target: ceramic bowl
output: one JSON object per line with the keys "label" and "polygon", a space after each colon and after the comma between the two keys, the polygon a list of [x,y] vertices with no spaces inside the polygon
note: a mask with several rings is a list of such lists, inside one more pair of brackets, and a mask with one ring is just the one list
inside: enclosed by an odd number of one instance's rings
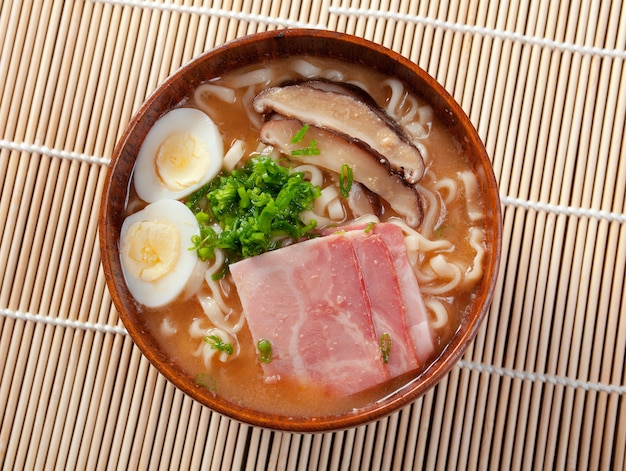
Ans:
{"label": "ceramic bowl", "polygon": [[[488,311],[497,276],[501,242],[500,204],[492,167],[481,140],[469,119],[452,97],[431,77],[411,61],[381,46],[354,36],[327,31],[294,29],[260,33],[238,39],[200,55],[167,78],[145,102],[131,120],[114,151],[102,197],[99,231],[103,267],[111,297],[130,336],[150,362],[174,385],[188,395],[214,411],[242,422],[271,429],[299,432],[329,431],[358,426],[383,417],[410,403],[435,386],[463,355]],[[374,403],[342,415],[292,418],[267,414],[234,404],[198,385],[182,368],[165,353],[162,347],[147,330],[139,310],[125,283],[119,256],[119,242],[124,210],[128,200],[131,177],[138,150],[148,131],[156,120],[167,111],[177,106],[198,85],[235,68],[268,60],[293,55],[309,55],[335,58],[345,62],[362,64],[400,79],[416,94],[430,104],[441,121],[448,126],[463,148],[478,178],[479,185],[484,197],[484,215],[487,227],[483,278],[479,285],[467,317],[441,355],[421,374],[394,393]]]}

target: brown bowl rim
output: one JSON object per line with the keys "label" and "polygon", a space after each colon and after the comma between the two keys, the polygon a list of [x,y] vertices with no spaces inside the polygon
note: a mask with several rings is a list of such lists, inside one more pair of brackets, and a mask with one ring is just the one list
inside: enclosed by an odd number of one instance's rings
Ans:
{"label": "brown bowl rim", "polygon": [[[296,432],[322,432],[340,430],[365,424],[388,415],[417,399],[437,384],[459,360],[475,337],[489,309],[495,288],[500,261],[502,228],[499,194],[491,163],[480,137],[462,108],[438,82],[416,64],[398,53],[368,40],[348,34],[324,30],[297,28],[256,33],[227,42],[196,57],[169,76],[145,101],[131,119],[116,146],[108,170],[102,193],[98,229],[103,269],[112,300],[132,340],[163,376],[186,394],[216,412],[241,422],[269,429]],[[330,52],[345,61],[366,62],[374,57],[367,65],[400,78],[416,93],[429,100],[441,120],[466,136],[462,145],[475,150],[477,159],[475,170],[482,175],[481,186],[485,199],[488,245],[493,249],[487,252],[484,275],[477,300],[472,304],[479,309],[475,316],[462,324],[450,343],[436,360],[422,373],[390,396],[351,413],[335,416],[291,418],[258,412],[232,403],[216,396],[197,384],[160,351],[157,343],[126,311],[124,299],[133,302],[124,282],[118,254],[119,231],[122,215],[118,208],[125,208],[134,161],[138,148],[132,137],[143,127],[147,129],[164,112],[178,105],[184,97],[183,92],[198,84],[195,74],[201,69],[215,70],[210,77],[202,75],[206,79],[218,76],[221,70],[235,68],[243,50],[245,59],[303,54],[326,55]],[[122,195],[113,191],[117,188],[125,188]],[[435,93],[427,96],[424,89]]]}

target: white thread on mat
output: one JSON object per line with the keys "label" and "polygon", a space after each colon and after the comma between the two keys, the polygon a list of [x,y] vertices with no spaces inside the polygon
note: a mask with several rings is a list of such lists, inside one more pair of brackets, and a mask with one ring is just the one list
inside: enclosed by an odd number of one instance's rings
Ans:
{"label": "white thread on mat", "polygon": [[[561,386],[570,387],[587,391],[603,392],[611,394],[626,395],[626,385],[609,385],[578,380],[552,375],[520,371],[465,360],[461,360],[457,363],[457,367],[500,376],[527,381],[551,384]],[[49,316],[0,308],[0,316],[17,320],[39,323],[60,327],[77,329],[121,335],[128,335],[127,329],[121,327],[57,318]]]}
{"label": "white thread on mat", "polygon": [[505,205],[521,207],[526,210],[531,210],[549,212],[570,216],[594,218],[601,220],[607,220],[610,222],[626,223],[626,214],[605,211],[601,210],[587,209],[537,202],[506,196],[500,196],[501,203]]}
{"label": "white thread on mat", "polygon": [[46,155],[52,157],[61,158],[96,164],[103,165],[109,165],[111,159],[104,157],[98,157],[74,152],[52,149],[45,146],[30,144],[22,142],[16,142],[0,139],[0,148],[2,148],[14,151],[32,153]]}
{"label": "white thread on mat", "polygon": [[34,314],[26,312],[16,311],[3,308],[0,308],[0,316],[10,318],[16,320],[26,321],[61,327],[85,330],[122,335],[127,335],[126,329],[122,327],[113,326],[59,318],[38,314]]}
{"label": "white thread on mat", "polygon": [[428,26],[437,27],[456,32],[477,34],[506,40],[517,41],[528,44],[574,53],[594,55],[613,58],[626,59],[626,50],[600,48],[591,46],[583,46],[575,44],[561,42],[539,37],[525,35],[520,33],[493,29],[477,26],[466,25],[417,15],[412,15],[393,12],[388,12],[371,9],[363,9],[348,7],[335,7],[331,6],[328,10],[330,14],[353,16],[368,16],[378,18],[419,23]]}
{"label": "white thread on mat", "polygon": [[228,19],[248,21],[293,28],[324,28],[324,25],[315,24],[254,14],[250,13],[245,13],[215,8],[189,6],[183,5],[177,5],[169,3],[157,3],[152,1],[142,0],[91,0],[95,2],[125,6],[135,7],[183,13],[215,16]]}
{"label": "white thread on mat", "polygon": [[469,369],[483,373],[494,374],[501,376],[528,381],[546,383],[561,386],[570,387],[587,391],[603,392],[611,394],[626,395],[626,385],[608,385],[599,383],[589,382],[553,375],[513,370],[492,365],[488,365],[464,360],[460,360],[457,364],[458,367]]}

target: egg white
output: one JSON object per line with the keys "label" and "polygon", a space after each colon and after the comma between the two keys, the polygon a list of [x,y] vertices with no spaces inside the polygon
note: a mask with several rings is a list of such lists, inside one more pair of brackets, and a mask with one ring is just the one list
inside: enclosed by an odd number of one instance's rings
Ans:
{"label": "egg white", "polygon": [[170,111],[158,119],[148,133],[140,148],[134,170],[133,181],[138,197],[149,203],[162,199],[180,199],[190,194],[214,178],[222,167],[224,152],[223,140],[215,123],[202,111],[192,108],[178,108]]}
{"label": "egg white", "polygon": [[122,225],[120,237],[120,254],[125,280],[130,292],[139,303],[149,307],[158,307],[172,302],[185,288],[199,262],[196,252],[188,249],[192,246],[192,237],[200,233],[198,223],[194,215],[188,207],[180,201],[164,199],[150,204],[143,209],[127,217]]}

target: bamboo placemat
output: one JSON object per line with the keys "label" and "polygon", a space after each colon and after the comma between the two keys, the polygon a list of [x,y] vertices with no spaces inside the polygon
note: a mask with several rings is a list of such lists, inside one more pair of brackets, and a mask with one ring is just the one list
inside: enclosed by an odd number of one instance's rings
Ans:
{"label": "bamboo placemat", "polygon": [[[182,3],[130,0],[4,0],[0,2],[0,458],[1,469],[475,469],[624,469],[626,460],[626,132],[626,8],[621,0],[527,0],[337,1],[186,1]],[[301,26],[318,27],[356,34],[396,50],[424,68],[453,94],[474,122],[491,156],[502,196],[504,234],[501,273],[490,315],[464,358],[434,390],[392,416],[358,429],[316,435],[277,433],[239,424],[216,414],[183,396],[152,368],[126,334],[108,295],[100,263],[97,230],[99,200],[107,165],[118,137],[141,102],[169,73],[198,54],[235,37],[262,30]]]}

